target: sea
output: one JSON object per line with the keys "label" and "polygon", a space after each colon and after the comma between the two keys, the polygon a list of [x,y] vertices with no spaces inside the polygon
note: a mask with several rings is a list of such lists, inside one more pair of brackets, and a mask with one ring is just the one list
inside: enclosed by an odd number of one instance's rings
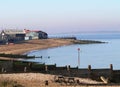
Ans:
{"label": "sea", "polygon": [[[71,36],[72,38],[73,36],[75,37],[79,40],[95,40],[105,42],[107,43],[103,43],[97,44],[99,43],[91,44],[80,44],[66,45],[58,47],[51,48],[39,50],[34,50],[27,53],[30,56],[34,56],[39,57],[41,58],[30,59],[26,61],[31,61],[36,62],[48,64],[48,65],[55,64],[58,66],[63,66],[70,65],[71,67],[75,67],[79,66],[79,68],[87,68],[89,64],[91,67],[95,69],[98,68],[110,68],[110,64],[113,64],[113,69],[117,70],[120,69],[120,33],[118,32],[116,33],[83,33],[65,34],[54,34],[49,35],[49,38],[69,37]],[[81,50],[78,50],[79,49]]]}

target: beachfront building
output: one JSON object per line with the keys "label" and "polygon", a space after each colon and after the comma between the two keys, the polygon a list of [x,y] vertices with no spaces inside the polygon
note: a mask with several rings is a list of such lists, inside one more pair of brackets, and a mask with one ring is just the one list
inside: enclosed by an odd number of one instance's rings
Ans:
{"label": "beachfront building", "polygon": [[2,30],[0,34],[0,44],[4,44],[15,43],[19,41],[27,40],[38,39],[47,39],[48,38],[48,34],[45,32],[39,30],[37,31],[33,30],[35,31],[24,29],[25,30],[11,29],[4,29],[6,30]]}
{"label": "beachfront building", "polygon": [[4,44],[13,43],[24,40],[25,34],[22,30],[14,29],[4,29],[6,30],[2,30],[0,36],[0,44]]}
{"label": "beachfront building", "polygon": [[47,39],[48,38],[48,34],[45,32],[38,30],[39,31],[33,30],[33,31],[25,29],[24,30],[26,34],[25,39],[25,40],[34,39]]}

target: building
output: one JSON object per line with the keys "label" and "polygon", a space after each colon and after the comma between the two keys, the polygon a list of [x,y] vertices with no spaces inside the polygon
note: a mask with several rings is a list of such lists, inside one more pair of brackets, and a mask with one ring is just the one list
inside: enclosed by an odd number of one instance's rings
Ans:
{"label": "building", "polygon": [[25,34],[23,31],[19,30],[12,29],[8,29],[6,30],[2,30],[0,36],[0,43],[2,44],[15,43],[19,41],[20,41],[24,40]]}
{"label": "building", "polygon": [[39,31],[36,31],[35,30],[33,31],[25,29],[24,30],[26,34],[25,38],[28,39],[47,39],[48,38],[48,34],[45,32],[37,30]]}
{"label": "building", "polygon": [[24,30],[12,29],[4,29],[6,30],[2,30],[0,34],[0,44],[5,44],[14,43],[25,40],[38,39],[47,39],[48,38],[48,34],[42,31],[37,30],[39,31],[33,31],[25,29]]}

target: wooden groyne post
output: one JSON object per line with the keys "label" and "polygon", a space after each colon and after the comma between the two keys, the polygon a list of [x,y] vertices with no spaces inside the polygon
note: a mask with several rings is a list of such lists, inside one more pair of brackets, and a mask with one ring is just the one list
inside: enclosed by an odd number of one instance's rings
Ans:
{"label": "wooden groyne post", "polygon": [[88,65],[88,69],[91,73],[91,65]]}
{"label": "wooden groyne post", "polygon": [[88,70],[89,74],[88,72],[88,78],[92,77],[91,76],[92,71],[91,70],[91,65],[88,65]]}
{"label": "wooden groyne post", "polygon": [[27,67],[24,67],[24,72],[27,72]]}
{"label": "wooden groyne post", "polygon": [[112,73],[113,71],[113,66],[114,65],[110,64],[110,69]]}
{"label": "wooden groyne post", "polygon": [[47,73],[48,69],[48,66],[46,64],[45,66],[45,70]]}
{"label": "wooden groyne post", "polygon": [[4,73],[6,71],[5,68],[2,67],[1,72]]}
{"label": "wooden groyne post", "polygon": [[113,66],[114,65],[110,64],[110,77],[112,80],[113,76]]}
{"label": "wooden groyne post", "polygon": [[67,71],[70,71],[70,65],[67,66]]}

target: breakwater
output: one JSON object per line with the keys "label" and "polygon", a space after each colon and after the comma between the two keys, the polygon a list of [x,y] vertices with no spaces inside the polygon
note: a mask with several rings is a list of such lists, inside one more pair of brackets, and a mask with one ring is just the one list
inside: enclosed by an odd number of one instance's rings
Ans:
{"label": "breakwater", "polygon": [[57,67],[55,63],[55,65],[49,65],[34,63],[30,62],[26,62],[12,61],[1,61],[0,64],[0,71],[1,69],[0,73],[24,73],[29,72],[44,73],[56,75],[61,75],[69,77],[77,77],[86,78],[90,78],[94,80],[101,81],[100,77],[102,76],[107,79],[111,82],[118,83],[120,83],[120,70],[113,70],[113,66],[114,65],[110,64],[110,68],[104,68],[96,69],[92,69],[91,65],[88,66],[88,68],[83,68],[73,67],[69,66]]}
{"label": "breakwater", "polygon": [[53,36],[55,37],[50,37],[48,38],[60,39],[72,39],[76,40],[77,38],[74,36]]}
{"label": "breakwater", "polygon": [[73,36],[62,36],[60,37],[52,37],[50,38],[59,39],[71,39],[73,44],[87,44],[100,43],[107,43],[105,42],[93,40],[80,40],[82,39],[78,40],[77,37]]}

